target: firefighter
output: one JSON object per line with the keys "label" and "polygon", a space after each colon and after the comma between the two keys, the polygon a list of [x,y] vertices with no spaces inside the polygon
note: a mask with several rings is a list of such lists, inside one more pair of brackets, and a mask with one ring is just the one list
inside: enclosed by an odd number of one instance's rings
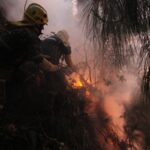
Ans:
{"label": "firefighter", "polygon": [[[24,13],[23,20],[15,22],[11,22],[6,26],[6,30],[0,33],[0,51],[1,53],[0,58],[0,62],[1,66],[11,68],[12,71],[7,79],[6,86],[6,101],[3,109],[1,113],[0,122],[0,128],[4,127],[5,131],[9,133],[9,135],[15,139],[15,135],[19,135],[20,139],[25,139],[26,145],[24,145],[21,149],[35,150],[40,149],[39,146],[42,146],[43,143],[36,142],[40,139],[44,138],[45,136],[41,137],[43,132],[42,128],[43,122],[49,122],[46,120],[50,119],[49,106],[49,102],[50,100],[45,87],[45,72],[53,72],[59,70],[59,66],[50,62],[41,54],[40,45],[40,41],[39,37],[44,27],[48,22],[48,18],[46,10],[40,5],[35,3],[31,3],[27,8]],[[19,141],[10,144],[15,145],[15,150]],[[28,148],[23,148],[25,146]]]}
{"label": "firefighter", "polygon": [[[11,114],[11,120],[16,120],[20,123],[23,122],[24,118],[28,119],[30,115],[31,116],[40,113],[45,113],[47,108],[45,106],[47,105],[46,92],[44,87],[45,83],[45,79],[43,73],[44,72],[51,72],[58,70],[59,68],[58,66],[53,64],[41,55],[40,48],[40,41],[39,37],[44,27],[48,22],[48,18],[46,10],[40,5],[35,3],[31,3],[27,8],[24,13],[22,21],[12,22],[7,25],[7,30],[1,33],[0,44],[1,56],[0,60],[0,64],[6,68],[6,66],[12,70],[11,74],[8,78],[6,85],[6,101],[4,106],[3,113]],[[27,115],[28,117],[23,117]],[[28,121],[24,121],[27,123]]]}
{"label": "firefighter", "polygon": [[[46,26],[48,22],[48,18],[46,10],[41,6],[39,4],[33,3],[28,6],[24,13],[23,20],[16,22],[9,22],[9,24],[7,24],[6,29],[8,31],[1,33],[1,38],[0,43],[1,53],[3,53],[3,55],[1,55],[1,62],[9,63],[6,65],[17,65],[25,60],[36,58],[34,59],[39,59],[39,63],[40,67],[44,70],[51,71],[55,71],[59,68],[58,67],[47,61],[45,58],[41,57],[39,47],[40,43],[40,39],[38,37],[41,33],[44,27],[45,24]],[[2,51],[2,49],[5,49],[5,52]]]}
{"label": "firefighter", "polygon": [[45,79],[44,72],[51,72],[56,71],[59,69],[58,65],[53,64],[49,61],[41,54],[40,45],[40,41],[39,37],[44,27],[48,22],[48,18],[46,10],[40,5],[36,3],[31,3],[27,8],[24,13],[23,20],[15,22],[11,22],[5,27],[5,31],[1,31],[0,38],[0,53],[1,51],[0,60],[0,65],[9,70],[12,70],[7,78],[6,85],[6,99],[3,110],[2,109],[0,120],[0,126],[4,127],[10,135],[14,135],[19,133],[19,131],[28,135],[29,141],[28,149],[36,150],[38,146],[37,140],[37,136],[38,132],[36,132],[41,126],[43,120],[47,120],[47,118],[50,118],[49,115],[48,99],[47,92],[45,88]]}
{"label": "firefighter", "polygon": [[61,59],[65,59],[65,61],[69,68],[70,67],[74,67],[73,60],[72,62],[71,55],[71,48],[69,42],[69,36],[66,30],[62,30],[58,31],[55,35],[55,33],[49,37],[44,40],[43,39],[42,46],[43,54],[47,55],[48,57],[49,55],[49,59],[53,64],[58,65],[59,65]]}
{"label": "firefighter", "polygon": [[54,64],[60,66],[60,70],[55,72],[46,74],[46,77],[48,85],[48,89],[51,91],[64,92],[63,89],[65,89],[67,83],[62,72],[60,61],[63,60],[65,60],[66,63],[69,68],[73,70],[75,67],[71,58],[71,48],[69,42],[69,36],[66,30],[61,30],[56,33],[54,33],[50,36],[44,40],[43,40],[41,44],[42,50],[44,55],[47,56],[48,60]]}

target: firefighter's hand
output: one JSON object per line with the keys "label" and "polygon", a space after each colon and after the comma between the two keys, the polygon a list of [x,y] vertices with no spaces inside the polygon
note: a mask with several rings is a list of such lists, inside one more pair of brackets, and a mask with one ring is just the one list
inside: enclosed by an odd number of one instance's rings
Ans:
{"label": "firefighter's hand", "polygon": [[58,66],[58,69],[60,70],[57,70],[67,75],[72,74],[73,73],[73,69],[72,71],[71,67],[61,65],[60,63]]}
{"label": "firefighter's hand", "polygon": [[79,71],[78,67],[74,66],[72,67],[66,67],[66,70],[67,74],[78,73]]}
{"label": "firefighter's hand", "polygon": [[79,71],[78,67],[76,66],[74,66],[72,67],[69,68],[73,71],[71,72],[75,72],[78,73]]}
{"label": "firefighter's hand", "polygon": [[60,64],[58,65],[57,66],[57,71],[62,70],[63,66]]}
{"label": "firefighter's hand", "polygon": [[65,66],[61,64],[60,63],[57,67],[57,71],[61,71],[66,74],[71,74],[75,72],[78,73],[78,69],[79,71],[78,67],[74,66],[73,67]]}

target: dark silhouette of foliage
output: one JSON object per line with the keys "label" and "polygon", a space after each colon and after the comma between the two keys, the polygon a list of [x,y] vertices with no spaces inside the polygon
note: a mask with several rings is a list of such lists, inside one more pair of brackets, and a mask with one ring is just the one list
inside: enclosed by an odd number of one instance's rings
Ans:
{"label": "dark silhouette of foliage", "polygon": [[[104,58],[105,54],[110,48],[114,55],[115,59],[112,60],[112,64],[113,66],[113,62],[117,67],[121,67],[127,62],[126,59],[126,54],[129,52],[128,47],[124,46],[127,45],[130,37],[135,35],[139,35],[142,40],[143,36],[147,36],[148,34],[150,18],[150,1],[148,0],[95,0],[89,0],[86,4],[85,8],[83,12],[83,17],[85,21],[85,26],[87,33],[88,36],[92,38],[95,43],[95,45],[99,45],[98,52],[99,50],[99,55],[102,55],[102,59]],[[133,47],[132,52],[135,52],[135,49]],[[144,41],[143,45],[146,44]],[[110,45],[108,44],[111,43]]]}
{"label": "dark silhouette of foliage", "polygon": [[141,102],[141,100],[137,98],[138,99],[136,103],[135,103],[131,106],[126,108],[125,118],[126,120],[126,124],[125,129],[128,139],[129,143],[131,144],[136,143],[140,145],[138,146],[141,146],[143,150],[147,150],[150,149],[150,144],[149,146],[150,140],[150,134],[149,129],[150,123],[149,114],[150,116],[149,104],[146,102]]}

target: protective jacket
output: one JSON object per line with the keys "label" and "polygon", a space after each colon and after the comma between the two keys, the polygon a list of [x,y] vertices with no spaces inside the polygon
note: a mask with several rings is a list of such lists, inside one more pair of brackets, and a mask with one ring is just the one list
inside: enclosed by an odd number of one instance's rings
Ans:
{"label": "protective jacket", "polygon": [[53,35],[48,38],[42,41],[41,46],[41,47],[43,54],[47,55],[49,58],[49,59],[53,64],[58,65],[61,57],[64,55],[68,55],[71,54],[71,48],[68,44],[68,46],[65,46],[62,40],[56,35]]}
{"label": "protective jacket", "polygon": [[[36,113],[41,111],[45,107],[41,105],[43,104],[44,106],[44,94],[43,81],[40,81],[44,78],[39,66],[43,58],[40,54],[40,40],[36,34],[33,32],[32,27],[24,27],[14,28],[2,33],[1,32],[0,41],[0,50],[2,55],[0,55],[0,64],[4,64],[1,66],[11,66],[13,69],[12,73],[9,79],[7,80],[6,85],[6,101],[4,107],[4,111],[18,118],[19,122],[23,120],[24,116],[30,116],[36,114]],[[43,100],[43,102],[40,101]]]}
{"label": "protective jacket", "polygon": [[[17,65],[27,60],[39,59],[39,62],[42,58],[40,56],[40,51],[39,47],[40,41],[37,35],[28,28],[30,27],[21,27],[19,28],[9,29],[0,33],[0,54],[1,52],[0,59],[0,63],[2,64],[13,65]],[[32,28],[31,26],[30,28]]]}

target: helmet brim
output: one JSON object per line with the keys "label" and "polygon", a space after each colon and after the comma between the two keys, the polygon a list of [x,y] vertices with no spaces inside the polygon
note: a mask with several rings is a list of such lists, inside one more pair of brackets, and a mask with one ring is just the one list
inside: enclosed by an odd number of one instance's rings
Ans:
{"label": "helmet brim", "polygon": [[18,21],[16,22],[10,22],[10,24],[16,26],[20,27],[27,26],[32,26],[32,24],[24,21]]}

